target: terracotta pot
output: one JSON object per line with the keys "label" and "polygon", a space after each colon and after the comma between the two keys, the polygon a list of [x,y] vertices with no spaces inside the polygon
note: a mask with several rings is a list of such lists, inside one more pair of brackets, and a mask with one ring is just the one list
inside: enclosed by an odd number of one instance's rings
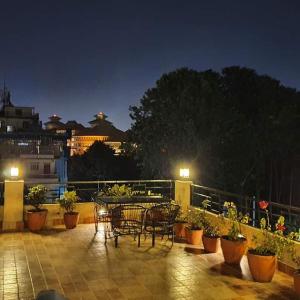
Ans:
{"label": "terracotta pot", "polygon": [[77,212],[73,212],[71,213],[65,213],[64,216],[64,221],[66,229],[72,229],[76,227],[78,222],[79,217],[79,213]]}
{"label": "terracotta pot", "polygon": [[183,239],[187,238],[186,237],[186,233],[185,228],[186,227],[188,223],[186,222],[183,222],[179,223],[175,223],[174,228],[176,238]]}
{"label": "terracotta pot", "polygon": [[43,210],[39,211],[38,211],[31,210],[27,211],[27,225],[30,231],[34,232],[39,231],[40,231],[45,224],[46,220],[47,212],[48,212],[47,210]]}
{"label": "terracotta pot", "polygon": [[248,251],[247,255],[249,267],[251,273],[254,280],[258,282],[271,282],[274,275],[276,267],[276,262],[277,260],[275,255],[271,255],[265,256],[255,254],[251,251]]}
{"label": "terracotta pot", "polygon": [[207,236],[204,234],[202,238],[203,246],[204,246],[204,250],[209,253],[216,253],[218,250],[219,246],[219,242],[220,238],[218,237],[213,237]]}
{"label": "terracotta pot", "polygon": [[232,241],[227,239],[224,235],[221,239],[221,247],[222,249],[225,262],[229,264],[239,264],[242,258],[245,253],[247,246],[247,240],[244,238],[237,241]]}
{"label": "terracotta pot", "polygon": [[300,270],[299,270],[295,272],[294,275],[294,286],[296,293],[296,294],[300,296]]}
{"label": "terracotta pot", "polygon": [[200,245],[203,233],[203,230],[191,230],[191,229],[186,227],[185,229],[185,233],[188,245],[189,244],[196,245]]}

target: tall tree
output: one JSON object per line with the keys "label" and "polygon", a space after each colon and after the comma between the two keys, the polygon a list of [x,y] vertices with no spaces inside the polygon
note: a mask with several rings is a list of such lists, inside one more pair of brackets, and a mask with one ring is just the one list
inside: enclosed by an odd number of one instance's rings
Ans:
{"label": "tall tree", "polygon": [[135,146],[134,151],[142,167],[144,177],[158,178],[173,176],[175,167],[182,161],[190,162],[198,173],[195,179],[205,184],[237,192],[269,196],[274,193],[275,179],[280,174],[276,180],[282,180],[287,171],[283,171],[283,164],[290,172],[291,161],[295,161],[299,150],[299,122],[300,96],[298,91],[283,86],[277,81],[268,76],[260,76],[253,70],[246,68],[230,67],[224,69],[219,73],[211,71],[199,72],[184,68],[164,75],[156,82],[156,86],[146,91],[139,105],[130,108],[133,124],[129,134],[131,141]]}

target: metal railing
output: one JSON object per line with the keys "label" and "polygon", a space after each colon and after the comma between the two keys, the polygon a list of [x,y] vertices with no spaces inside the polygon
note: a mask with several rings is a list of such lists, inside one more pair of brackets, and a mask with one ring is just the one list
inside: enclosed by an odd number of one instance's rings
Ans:
{"label": "metal railing", "polygon": [[[211,212],[218,214],[223,213],[224,209],[223,205],[225,201],[234,202],[238,210],[244,214],[249,214],[251,220],[249,224],[255,227],[259,227],[260,218],[265,217],[265,213],[260,209],[258,204],[259,200],[254,197],[250,197],[222,191],[217,189],[209,188],[201,185],[191,184],[191,205],[198,207],[201,207],[202,200],[208,199],[211,201],[210,204],[211,206],[207,209]],[[270,220],[272,224],[276,223],[279,216],[284,216],[285,218],[286,224],[289,230],[298,231],[300,227],[300,207],[291,206],[283,204],[273,202],[269,202],[268,210],[269,212]]]}
{"label": "metal railing", "polygon": [[4,205],[4,182],[0,182],[0,205]]}
{"label": "metal railing", "polygon": [[[55,203],[57,198],[58,198],[66,191],[75,190],[80,199],[80,202],[88,202],[93,201],[93,195],[97,192],[101,191],[105,187],[110,187],[116,184],[121,185],[125,185],[131,187],[132,191],[138,192],[142,195],[147,195],[152,194],[158,195],[158,194],[171,199],[174,199],[174,180],[120,180],[116,181],[71,181],[64,183],[49,183],[38,182],[43,185],[48,189],[46,203]],[[26,195],[29,187],[38,184],[33,182],[25,182],[25,189],[24,194]],[[24,201],[26,202],[26,198]]]}

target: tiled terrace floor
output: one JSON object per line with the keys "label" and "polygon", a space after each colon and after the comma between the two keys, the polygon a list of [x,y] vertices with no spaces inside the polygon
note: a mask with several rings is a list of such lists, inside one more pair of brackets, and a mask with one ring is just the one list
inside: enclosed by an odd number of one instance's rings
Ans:
{"label": "tiled terrace floor", "polygon": [[222,254],[204,254],[201,250],[185,249],[186,245],[176,243],[171,250],[171,243],[158,239],[155,249],[150,247],[150,238],[142,242],[142,247],[138,248],[131,238],[124,237],[119,239],[119,248],[114,248],[113,240],[109,240],[106,248],[100,232],[94,238],[94,225],[79,225],[76,229],[67,231],[61,228],[40,234],[34,234],[29,232],[0,234],[0,299],[33,299],[40,290],[54,288],[71,300],[80,299],[144,299],[246,299],[297,299],[292,288],[292,278],[278,271],[272,283],[264,284],[252,282],[244,260],[241,269],[231,267],[223,264]]}

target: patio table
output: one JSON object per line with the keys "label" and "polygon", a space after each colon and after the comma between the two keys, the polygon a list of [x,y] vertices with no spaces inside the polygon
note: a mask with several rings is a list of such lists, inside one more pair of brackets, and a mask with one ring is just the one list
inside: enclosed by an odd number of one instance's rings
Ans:
{"label": "patio table", "polygon": [[121,197],[94,197],[94,214],[95,228],[96,234],[98,231],[98,223],[104,223],[104,233],[105,241],[110,238],[111,226],[111,210],[116,206],[132,204],[140,205],[146,208],[151,208],[154,204],[170,203],[170,200],[164,197],[159,195],[154,195],[150,196],[147,195],[143,196]]}

